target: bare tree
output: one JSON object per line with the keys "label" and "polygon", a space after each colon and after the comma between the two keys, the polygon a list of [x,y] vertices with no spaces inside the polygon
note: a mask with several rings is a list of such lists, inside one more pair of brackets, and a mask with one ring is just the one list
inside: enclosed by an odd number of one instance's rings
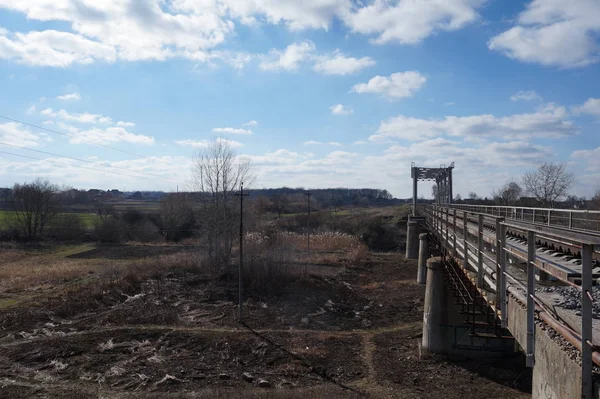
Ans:
{"label": "bare tree", "polygon": [[13,205],[15,213],[15,220],[28,239],[33,239],[43,235],[44,229],[55,216],[57,211],[59,199],[58,196],[58,187],[45,180],[39,178],[30,183],[15,184],[13,188]]}
{"label": "bare tree", "polygon": [[515,204],[519,200],[522,195],[522,189],[519,184],[513,181],[507,183],[500,188],[492,192],[493,199],[497,204],[506,206]]}
{"label": "bare tree", "polygon": [[590,201],[590,208],[593,210],[600,210],[600,188],[598,188],[593,196]]}
{"label": "bare tree", "polygon": [[554,207],[556,202],[567,195],[573,183],[575,178],[573,174],[568,172],[565,163],[544,163],[535,171],[526,173],[523,177],[522,182],[527,192],[533,196],[545,207]]}
{"label": "bare tree", "polygon": [[107,203],[101,200],[97,200],[99,201],[96,204],[96,210],[97,214],[102,222],[105,222],[107,218],[108,218],[115,215],[115,211],[114,206],[115,205]]}
{"label": "bare tree", "polygon": [[189,203],[187,193],[170,193],[161,199],[160,204],[160,218],[164,237],[168,240],[175,241],[184,234],[179,230],[184,228],[186,224],[192,220],[192,209]]}
{"label": "bare tree", "polygon": [[481,198],[474,192],[469,192],[468,194],[468,198],[471,200],[477,200]]}
{"label": "bare tree", "polygon": [[438,186],[437,184],[433,184],[432,187],[432,196],[434,201],[437,202],[438,198],[438,190],[439,192]]}
{"label": "bare tree", "polygon": [[278,214],[278,216],[280,219],[283,212],[284,212],[289,205],[289,199],[287,195],[283,194],[276,194],[271,197],[271,202],[273,206],[273,207]]}
{"label": "bare tree", "polygon": [[246,187],[250,185],[252,179],[249,160],[239,158],[226,140],[215,138],[209,145],[196,153],[193,160],[191,188],[198,193],[201,208],[200,221],[202,225],[202,232],[207,240],[209,256],[212,262],[221,262],[230,256],[235,235],[234,231],[238,207],[233,204],[234,193],[239,189],[241,182],[245,183]]}

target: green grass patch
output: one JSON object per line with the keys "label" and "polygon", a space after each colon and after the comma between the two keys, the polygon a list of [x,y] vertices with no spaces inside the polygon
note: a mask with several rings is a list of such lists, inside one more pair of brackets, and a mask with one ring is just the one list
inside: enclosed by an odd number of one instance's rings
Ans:
{"label": "green grass patch", "polygon": [[[18,226],[17,219],[14,211],[6,210],[0,210],[0,229],[6,229]],[[83,224],[86,229],[91,230],[94,226],[100,219],[98,215],[91,213],[70,213],[78,216],[80,220]],[[58,218],[62,215],[68,214],[66,213],[65,213],[55,215]]]}

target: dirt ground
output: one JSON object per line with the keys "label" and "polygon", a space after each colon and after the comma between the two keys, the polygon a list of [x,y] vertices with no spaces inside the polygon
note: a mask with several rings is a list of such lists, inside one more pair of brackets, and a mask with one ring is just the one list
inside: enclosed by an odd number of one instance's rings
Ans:
{"label": "dirt ground", "polygon": [[[519,358],[482,362],[419,356],[424,287],[415,283],[416,265],[398,253],[372,254],[355,264],[320,274],[312,268],[310,277],[300,278],[281,294],[267,298],[250,295],[245,304],[245,325],[237,323],[237,281],[227,274],[212,276],[199,273],[175,272],[141,282],[133,282],[129,289],[105,287],[99,292],[92,285],[54,292],[46,297],[0,310],[0,398],[343,398],[362,397],[387,398],[528,398],[527,372]],[[115,251],[95,250],[78,258],[116,257]],[[132,257],[136,250],[127,250],[123,256]]]}

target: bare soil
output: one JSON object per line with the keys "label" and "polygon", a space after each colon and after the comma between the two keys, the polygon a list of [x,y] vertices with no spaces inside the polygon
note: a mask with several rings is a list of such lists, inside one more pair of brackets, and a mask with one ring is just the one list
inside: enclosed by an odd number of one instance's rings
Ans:
{"label": "bare soil", "polygon": [[[416,264],[396,254],[371,254],[364,261],[321,274],[313,267],[309,276],[300,277],[277,296],[267,297],[248,292],[244,326],[237,322],[237,284],[231,273],[216,275],[176,271],[144,281],[131,281],[129,285],[97,286],[90,284],[56,292],[27,304],[0,309],[0,397],[13,398],[307,398],[343,398],[362,397],[387,398],[528,398],[527,372],[520,358],[480,362],[419,356],[424,287],[415,283]],[[121,249],[119,254],[95,252],[80,256],[132,256],[137,249]]]}

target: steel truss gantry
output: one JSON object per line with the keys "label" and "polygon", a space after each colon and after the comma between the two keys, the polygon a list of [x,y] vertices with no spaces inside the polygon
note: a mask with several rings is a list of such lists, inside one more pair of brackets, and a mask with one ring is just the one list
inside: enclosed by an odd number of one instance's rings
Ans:
{"label": "steel truss gantry", "polygon": [[413,205],[412,214],[416,216],[418,191],[418,181],[435,181],[437,188],[437,196],[435,199],[436,203],[441,204],[451,204],[453,197],[453,185],[452,172],[454,168],[454,163],[453,161],[449,167],[442,165],[438,168],[419,167],[413,162],[411,165],[411,176],[413,180]]}

